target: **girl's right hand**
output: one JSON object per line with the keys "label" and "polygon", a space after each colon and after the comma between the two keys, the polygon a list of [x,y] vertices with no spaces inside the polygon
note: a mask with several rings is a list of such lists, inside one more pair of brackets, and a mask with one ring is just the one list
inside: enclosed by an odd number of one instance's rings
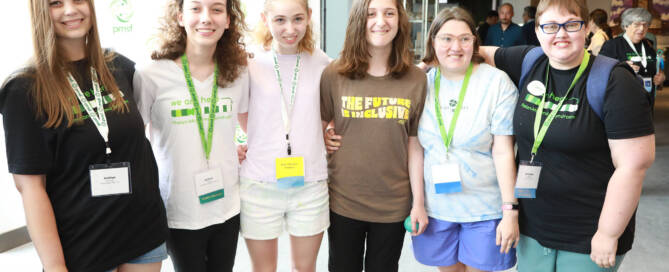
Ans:
{"label": "girl's right hand", "polygon": [[237,146],[237,151],[239,163],[241,164],[246,157],[246,153],[248,149],[248,146],[245,144],[241,144]]}

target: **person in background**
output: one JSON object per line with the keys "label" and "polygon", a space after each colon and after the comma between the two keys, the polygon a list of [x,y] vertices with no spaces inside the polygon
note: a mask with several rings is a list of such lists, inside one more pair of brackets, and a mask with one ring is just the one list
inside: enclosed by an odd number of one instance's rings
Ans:
{"label": "person in background", "polygon": [[248,74],[246,70],[247,59],[244,45],[240,41],[244,28],[244,18],[239,0],[170,0],[168,4],[161,29],[159,47],[152,54],[153,61],[140,69],[134,83],[139,110],[148,128],[153,149],[158,159],[161,193],[166,207],[170,232],[167,242],[167,249],[176,272],[233,271],[240,225],[240,208],[238,162],[234,137],[238,116],[245,116],[248,102]]}
{"label": "person in background", "polygon": [[[428,93],[418,129],[418,137],[424,153],[425,206],[430,219],[424,234],[412,237],[414,257],[422,264],[438,267],[440,272],[491,271],[507,270],[516,262],[515,246],[519,238],[517,200],[514,196],[515,172],[513,129],[513,113],[518,95],[516,87],[505,73],[483,62],[483,58],[478,54],[479,42],[474,34],[474,22],[469,12],[459,7],[442,9],[433,22],[428,33],[427,53],[423,61],[436,67],[428,73]],[[447,174],[454,174],[455,178],[449,178]]]}
{"label": "person in background", "polygon": [[612,37],[611,29],[608,25],[608,18],[607,14],[604,10],[600,9],[594,9],[590,14],[590,21],[588,22],[589,32],[589,43],[585,43],[588,45],[587,50],[591,52],[594,56],[598,55],[600,51],[603,44]]}
{"label": "person in background", "polygon": [[657,70],[657,55],[653,48],[652,42],[645,38],[652,18],[651,14],[646,9],[640,8],[631,8],[624,11],[621,16],[621,25],[624,31],[623,35],[607,41],[603,45],[599,53],[606,56],[622,61],[627,62],[637,75],[639,75],[643,83],[645,89],[650,96],[651,109],[654,107],[656,92],[656,86],[663,84],[665,77],[663,70]]}
{"label": "person in background", "polygon": [[477,27],[478,39],[482,42],[486,37],[490,27],[498,23],[499,17],[498,11],[494,10],[490,10],[492,11],[489,11],[486,17],[484,22]]}
{"label": "person in background", "polygon": [[502,47],[508,47],[516,45],[521,45],[525,43],[521,27],[512,22],[514,12],[512,4],[508,3],[504,3],[499,8],[499,23],[492,25],[489,29],[484,41],[484,45],[488,45]]}
{"label": "person in background", "polygon": [[[151,146],[145,136],[143,122],[133,97],[134,62],[121,55],[101,48],[93,0],[64,0],[60,1],[30,0],[34,55],[27,67],[8,79],[0,89],[0,112],[3,118],[8,169],[22,198],[28,232],[45,271],[95,272],[106,271],[135,272],[158,272],[167,256],[165,243],[168,233],[165,212],[158,185],[158,170]],[[7,270],[24,270],[17,267]]]}
{"label": "person in background", "polygon": [[524,23],[522,27],[523,36],[525,40],[525,45],[530,45],[539,46],[539,42],[535,30],[535,21],[536,7],[530,6],[524,7],[523,17]]}
{"label": "person in background", "polygon": [[[482,53],[488,62],[506,72],[519,87],[519,99],[514,114],[514,132],[518,147],[517,159],[519,163],[516,193],[520,200],[519,222],[521,235],[518,247],[518,271],[523,272],[602,272],[615,271],[634,242],[635,214],[639,202],[644,178],[655,157],[655,137],[649,102],[643,88],[627,65],[601,56],[591,56],[584,48],[589,12],[582,0],[542,0],[538,5],[536,32],[542,47],[522,46],[507,48],[482,48]],[[602,72],[592,70],[595,62],[604,62],[612,68],[604,89],[605,95],[591,101],[588,78]],[[522,75],[524,58],[540,53],[527,71]]]}

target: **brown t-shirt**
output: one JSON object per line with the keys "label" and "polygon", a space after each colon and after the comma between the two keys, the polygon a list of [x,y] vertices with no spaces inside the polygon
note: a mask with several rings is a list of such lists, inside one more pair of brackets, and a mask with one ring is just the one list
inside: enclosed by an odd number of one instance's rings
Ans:
{"label": "brown t-shirt", "polygon": [[328,165],[330,184],[330,207],[333,212],[351,218],[364,221],[386,223],[402,221],[409,214],[411,206],[411,192],[408,169],[408,137],[417,135],[419,119],[422,112],[426,94],[426,74],[414,66],[401,78],[396,79],[389,76],[375,77],[368,75],[363,79],[353,80],[337,73],[335,65],[331,64],[324,71],[321,78],[321,118],[325,121],[335,120],[335,133],[342,136],[342,146],[328,158]]}

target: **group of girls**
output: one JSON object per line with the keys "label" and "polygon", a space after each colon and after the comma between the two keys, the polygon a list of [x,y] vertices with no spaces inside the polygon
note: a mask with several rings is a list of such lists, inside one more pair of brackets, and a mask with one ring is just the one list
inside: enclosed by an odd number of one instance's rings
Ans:
{"label": "group of girls", "polygon": [[[333,62],[315,46],[307,0],[265,0],[256,48],[246,48],[241,41],[245,20],[238,0],[171,0],[163,22],[160,47],[152,54],[153,62],[135,71],[133,62],[100,46],[93,0],[30,0],[35,53],[32,63],[3,84],[0,107],[4,122],[9,169],[22,196],[29,231],[45,271],[157,271],[169,253],[176,271],[233,271],[238,233],[244,236],[254,271],[277,271],[277,240],[285,228],[290,235],[293,271],[315,271],[317,254],[326,228],[329,241],[329,271],[397,271],[406,226],[412,234],[414,254],[419,262],[447,271],[487,271],[508,269],[516,264],[515,246],[519,244],[520,271],[604,271],[617,265],[631,245],[630,228],[645,171],[652,162],[654,137],[647,102],[627,69],[616,66],[601,121],[591,111],[570,117],[559,116],[554,125],[568,141],[546,131],[573,86],[555,102],[531,97],[563,88],[563,81],[579,82],[574,95],[585,96],[585,85],[575,67],[587,67],[589,57],[582,50],[586,31],[581,29],[589,14],[578,0],[543,0],[538,6],[536,30],[547,58],[537,61],[547,69],[532,68],[532,91],[520,79],[520,63],[530,47],[504,49],[480,48],[472,16],[460,7],[441,10],[431,27],[424,62],[433,68],[426,74],[412,64],[408,18],[400,0],[357,0],[353,3],[341,57]],[[519,140],[520,176],[538,176],[534,199],[522,199],[519,213],[515,190],[517,165],[514,154],[514,135]],[[248,146],[236,147],[233,140],[237,124],[248,133]],[[549,116],[539,134],[526,127],[545,115]],[[575,119],[592,136],[579,138],[571,123]],[[597,156],[583,156],[571,149],[573,144],[591,149]],[[585,217],[563,207],[577,207],[588,202]],[[540,81],[543,74],[565,80]],[[584,176],[593,166],[597,171],[595,176]],[[588,107],[583,97],[577,107]],[[561,227],[574,231],[559,234]],[[574,169],[560,169],[565,163]]]}

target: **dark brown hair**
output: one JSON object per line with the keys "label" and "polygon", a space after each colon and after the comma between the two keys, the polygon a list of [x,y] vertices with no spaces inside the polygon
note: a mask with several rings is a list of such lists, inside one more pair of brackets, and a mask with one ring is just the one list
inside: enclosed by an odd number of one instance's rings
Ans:
{"label": "dark brown hair", "polygon": [[570,13],[574,15],[578,16],[587,23],[589,20],[589,12],[585,1],[575,0],[541,0],[537,7],[537,11],[535,23],[535,27],[539,27],[540,18],[543,13],[550,8],[555,8],[558,10],[565,10]]}
{"label": "dark brown hair", "polygon": [[[36,118],[46,118],[44,127],[49,128],[60,126],[65,119],[68,127],[72,126],[75,120],[81,116],[81,111],[74,110],[79,108],[79,103],[71,86],[68,82],[66,77],[71,68],[58,45],[58,40],[50,13],[49,1],[43,0],[30,0],[30,9],[34,54],[29,68],[24,75],[34,78],[34,86],[31,90],[31,95],[34,100]],[[87,0],[90,11],[90,19],[91,26],[86,36],[86,57],[90,65],[96,70],[100,83],[115,99],[110,103],[113,110],[119,112],[125,112],[128,108],[124,103],[124,99],[115,81],[110,69],[107,65],[115,56],[112,52],[104,53],[101,48],[93,0]]]}
{"label": "dark brown hair", "polygon": [[451,20],[457,20],[466,23],[474,37],[473,53],[471,61],[478,64],[484,62],[483,57],[479,53],[480,39],[478,36],[472,16],[467,10],[456,6],[454,7],[443,9],[437,16],[431,25],[428,34],[428,38],[426,44],[426,54],[422,61],[427,64],[438,65],[438,61],[434,47],[434,43],[435,37],[445,23]]}
{"label": "dark brown hair", "polygon": [[[224,87],[233,82],[238,77],[242,70],[247,64],[247,54],[242,38],[242,34],[246,29],[244,17],[240,4],[238,0],[226,0],[227,15],[229,16],[229,26],[217,43],[213,58],[218,66],[219,74],[216,82],[219,87]],[[183,12],[183,6],[184,0],[173,0],[167,5],[166,14],[162,19],[159,37],[160,43],[159,48],[151,54],[151,58],[155,60],[162,59],[168,59],[173,60],[179,58],[185,53],[187,40],[187,36],[184,27],[180,26],[178,18],[179,14]]]}
{"label": "dark brown hair", "polygon": [[612,37],[612,33],[611,29],[608,24],[608,17],[607,12],[601,9],[594,9],[589,15],[590,19],[592,19],[593,23],[603,31],[607,34],[607,39],[611,39]]}
{"label": "dark brown hair", "polygon": [[[270,50],[273,38],[269,30],[261,20],[257,25],[253,34],[255,39],[257,43],[262,45],[265,50]],[[312,55],[315,47],[314,45],[315,43],[312,22],[309,20],[304,36],[298,44],[298,52],[307,52]],[[264,12],[265,14],[269,11],[273,1],[271,0],[265,0],[264,5]],[[308,0],[298,0],[303,7],[308,13],[309,11]]]}
{"label": "dark brown hair", "polygon": [[[367,29],[367,16],[369,4],[372,0],[356,0],[352,6],[349,18],[344,45],[341,53],[341,57],[335,63],[338,73],[352,79],[358,79],[366,77],[369,66],[369,60],[370,56],[369,47],[366,37]],[[388,60],[388,64],[390,75],[394,78],[400,78],[406,74],[412,65],[413,54],[409,51],[410,45],[410,27],[407,15],[399,0],[394,0],[398,15],[398,31],[392,42],[392,51]]]}

